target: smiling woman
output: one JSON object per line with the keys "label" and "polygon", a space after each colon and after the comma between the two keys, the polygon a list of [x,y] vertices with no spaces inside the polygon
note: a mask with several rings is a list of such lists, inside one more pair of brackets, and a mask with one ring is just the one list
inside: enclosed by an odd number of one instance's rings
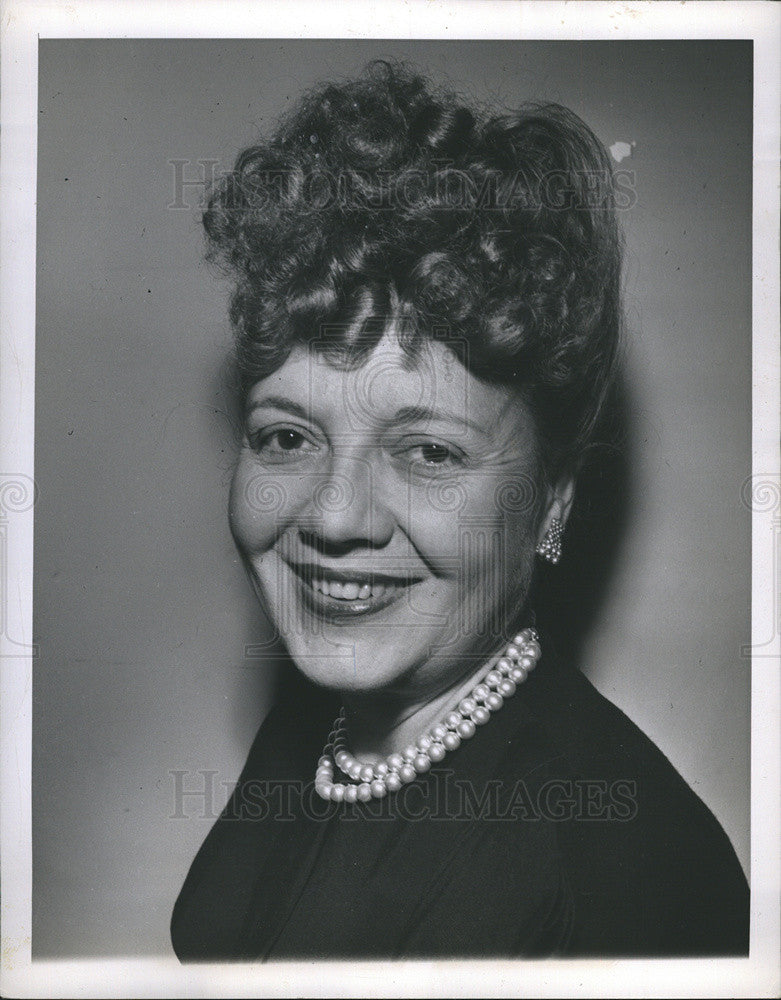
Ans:
{"label": "smiling woman", "polygon": [[381,62],[349,84],[325,86],[308,95],[268,142],[246,150],[213,194],[204,219],[214,258],[224,262],[237,282],[232,306],[244,431],[230,495],[231,530],[261,604],[305,685],[291,688],[262,725],[236,790],[191,868],[173,913],[172,936],[181,959],[442,955],[728,954],[747,950],[747,886],[730,844],[714,818],[647,738],[557,655],[558,638],[535,620],[533,595],[541,566],[559,562],[579,468],[599,433],[618,355],[620,254],[612,175],[603,148],[582,121],[560,106],[529,107],[502,117],[470,109],[404,68]]}

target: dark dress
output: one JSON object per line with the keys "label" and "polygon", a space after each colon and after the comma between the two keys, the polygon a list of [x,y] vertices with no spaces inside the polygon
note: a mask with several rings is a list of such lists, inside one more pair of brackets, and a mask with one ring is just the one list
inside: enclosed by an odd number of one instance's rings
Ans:
{"label": "dark dress", "polygon": [[578,672],[559,665],[547,650],[538,668],[487,725],[424,776],[385,799],[351,805],[322,802],[313,790],[314,770],[335,713],[329,699],[277,706],[262,725],[234,794],[197,855],[176,904],[172,920],[172,944],[181,961],[321,958],[747,955],[750,894],[730,842],[715,818],[648,738]]}

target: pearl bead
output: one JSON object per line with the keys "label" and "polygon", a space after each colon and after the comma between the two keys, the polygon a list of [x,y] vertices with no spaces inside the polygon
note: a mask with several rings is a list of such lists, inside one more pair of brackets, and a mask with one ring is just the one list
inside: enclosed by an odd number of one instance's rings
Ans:
{"label": "pearl bead", "polygon": [[511,671],[510,678],[517,683],[522,683],[526,679],[528,675],[526,670],[522,667],[518,666]]}
{"label": "pearl bead", "polygon": [[507,646],[507,648],[505,651],[505,656],[512,660],[517,660],[520,655],[521,655],[519,647],[513,643]]}
{"label": "pearl bead", "polygon": [[524,645],[532,639],[531,630],[527,628],[523,630],[516,635],[513,640],[513,644],[520,646]]}
{"label": "pearl bead", "polygon": [[521,667],[527,671],[533,670],[536,665],[536,659],[529,655],[525,654],[518,660],[518,666]]}
{"label": "pearl bead", "polygon": [[410,783],[416,776],[416,772],[411,763],[405,763],[399,771],[399,776],[403,783]]}
{"label": "pearl bead", "polygon": [[394,753],[387,758],[387,762],[390,769],[398,772],[405,762],[399,753]]}
{"label": "pearl bead", "polygon": [[394,772],[389,772],[385,777],[384,781],[385,785],[389,792],[396,792],[401,788],[402,782],[398,774]]}
{"label": "pearl bead", "polygon": [[457,732],[449,731],[443,739],[443,744],[448,751],[453,751],[459,747],[461,742],[461,739]]}
{"label": "pearl bead", "polygon": [[374,769],[377,776],[382,777],[388,774],[389,768],[387,762],[381,762],[376,765]]}
{"label": "pearl bead", "polygon": [[403,751],[402,755],[405,762],[410,763],[413,761],[418,754],[418,751],[416,747],[412,745],[410,745]]}
{"label": "pearl bead", "polygon": [[504,678],[500,683],[497,690],[504,697],[510,697],[516,692],[516,686],[515,682],[508,678]]}
{"label": "pearl bead", "polygon": [[447,751],[442,742],[433,742],[428,751],[428,755],[433,762],[436,763],[440,762],[445,756]]}
{"label": "pearl bead", "polygon": [[346,772],[346,767],[351,763],[350,755],[345,752],[347,751],[339,751],[335,756],[335,762],[340,768]]}
{"label": "pearl bead", "polygon": [[490,691],[486,684],[482,683],[476,686],[473,691],[473,697],[480,702],[484,702]]}
{"label": "pearl bead", "polygon": [[536,660],[540,658],[541,654],[541,648],[536,641],[528,641],[523,652]]}
{"label": "pearl bead", "polygon": [[458,706],[458,709],[463,715],[468,716],[475,710],[477,703],[473,697],[466,697],[461,700]]}
{"label": "pearl bead", "polygon": [[370,800],[372,796],[372,792],[370,787],[367,783],[363,783],[357,786],[357,797],[359,801],[365,802]]}
{"label": "pearl bead", "polygon": [[487,675],[485,679],[485,684],[490,688],[496,688],[502,679],[501,675],[498,671],[492,670]]}
{"label": "pearl bead", "polygon": [[353,785],[349,785],[345,787],[344,800],[349,803],[355,803],[357,799],[357,786]]}
{"label": "pearl bead", "polygon": [[431,760],[427,754],[419,754],[415,759],[413,763],[414,768],[417,773],[420,774],[426,773],[431,767]]}
{"label": "pearl bead", "polygon": [[485,706],[477,706],[473,713],[471,714],[471,718],[474,723],[478,725],[482,725],[488,722],[490,718],[490,712]]}
{"label": "pearl bead", "polygon": [[354,760],[348,767],[346,773],[354,780],[359,780],[362,767],[358,761]]}
{"label": "pearl bead", "polygon": [[502,696],[496,692],[491,692],[486,700],[486,706],[492,711],[496,711],[502,707],[504,700]]}
{"label": "pearl bead", "polygon": [[375,777],[374,768],[370,765],[363,765],[360,769],[359,775],[359,779],[363,782],[369,782]]}
{"label": "pearl bead", "polygon": [[452,711],[447,714],[444,720],[449,729],[454,729],[460,722],[462,717],[460,712]]}
{"label": "pearl bead", "polygon": [[331,787],[332,787],[330,783],[321,782],[315,781],[315,790],[322,798],[327,799],[330,797],[330,791]]}
{"label": "pearl bead", "polygon": [[385,782],[380,779],[376,779],[370,784],[371,795],[376,798],[383,798],[387,793],[387,788]]}
{"label": "pearl bead", "polygon": [[497,662],[496,667],[496,671],[505,676],[512,668],[512,662],[506,657],[501,657]]}
{"label": "pearl bead", "polygon": [[442,723],[438,723],[432,727],[431,732],[433,739],[441,741],[448,730],[446,726]]}
{"label": "pearl bead", "polygon": [[420,737],[418,741],[417,746],[420,751],[424,753],[428,750],[431,745],[433,741],[430,735],[425,734]]}
{"label": "pearl bead", "polygon": [[335,802],[342,802],[345,796],[346,788],[343,784],[334,784],[330,790],[330,799]]}
{"label": "pearl bead", "polygon": [[475,724],[469,719],[465,719],[459,724],[457,732],[462,739],[469,739],[475,734]]}
{"label": "pearl bead", "polygon": [[319,758],[318,763],[318,767],[326,767],[330,768],[332,766],[330,757],[325,755],[324,755]]}

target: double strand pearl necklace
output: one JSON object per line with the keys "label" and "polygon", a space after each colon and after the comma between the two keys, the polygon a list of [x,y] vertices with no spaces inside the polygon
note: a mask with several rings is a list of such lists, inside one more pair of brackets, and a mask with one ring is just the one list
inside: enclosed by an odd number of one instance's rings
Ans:
{"label": "double strand pearl necklace", "polygon": [[[462,742],[474,736],[477,726],[484,725],[516,690],[534,668],[542,653],[535,628],[527,628],[517,634],[498,659],[467,696],[438,723],[422,734],[415,745],[410,745],[401,753],[394,753],[375,765],[361,763],[349,752],[345,724],[345,709],[341,709],[318,764],[315,779],[315,789],[322,798],[336,802],[346,801],[351,803],[383,797],[430,770],[432,763],[439,763],[449,751],[456,750]],[[350,783],[334,781],[335,767],[350,779]]]}

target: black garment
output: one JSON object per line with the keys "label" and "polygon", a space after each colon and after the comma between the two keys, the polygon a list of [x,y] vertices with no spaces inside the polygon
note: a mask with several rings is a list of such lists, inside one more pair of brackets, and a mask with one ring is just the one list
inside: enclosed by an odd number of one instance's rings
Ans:
{"label": "black garment", "polygon": [[558,666],[547,651],[539,667],[490,722],[428,774],[384,799],[354,806],[322,802],[312,788],[314,770],[334,714],[331,703],[319,710],[274,709],[261,728],[232,798],[195,859],[172,915],[172,941],[180,960],[518,956],[685,956],[746,954],[748,950],[748,886],[731,845],[715,818],[646,736],[579,673]]}

